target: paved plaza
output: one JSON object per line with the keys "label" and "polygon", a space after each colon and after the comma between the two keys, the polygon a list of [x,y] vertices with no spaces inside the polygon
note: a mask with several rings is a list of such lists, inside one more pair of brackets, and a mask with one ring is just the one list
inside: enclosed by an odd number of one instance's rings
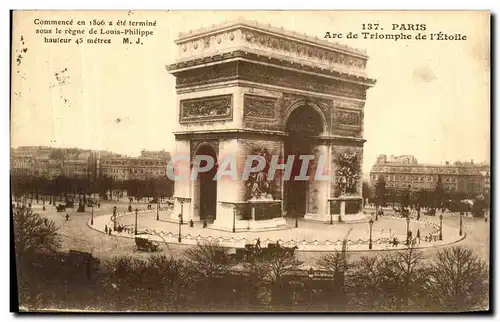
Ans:
{"label": "paved plaza", "polygon": [[[368,221],[347,223],[332,222],[333,224],[315,222],[300,220],[297,228],[295,228],[295,219],[291,218],[287,219],[289,229],[259,232],[252,231],[235,233],[207,228],[203,228],[201,222],[196,222],[193,228],[185,222],[180,228],[181,242],[187,244],[194,244],[207,241],[216,241],[223,246],[232,247],[243,247],[249,243],[255,244],[258,238],[263,245],[278,242],[283,245],[292,247],[296,246],[302,251],[341,250],[344,237],[349,240],[348,246],[352,250],[368,250],[369,236],[370,227]],[[406,220],[400,218],[384,217],[373,222],[372,233],[373,249],[379,249],[395,248],[390,243],[396,238],[400,243],[399,247],[405,247],[401,243],[405,240],[407,225]],[[158,237],[158,241],[178,243],[179,229],[178,223],[161,220],[156,220],[156,211],[140,211],[137,217],[137,228],[139,232],[146,232]],[[443,230],[443,242],[437,241],[439,229],[435,224],[426,220],[417,221],[413,219],[408,226],[414,237],[420,229],[421,242],[420,247],[432,246],[438,243],[452,243],[459,237],[452,231],[456,228],[444,225]],[[115,234],[127,238],[132,238],[135,226],[135,213],[118,214],[117,224],[127,228],[125,232]],[[96,219],[92,228],[103,231],[105,226],[113,227],[111,215],[107,216],[101,216]],[[162,211],[159,218],[170,218],[171,213],[167,211]],[[426,237],[432,235],[433,243],[424,244]]]}
{"label": "paved plaza", "polygon": [[[71,249],[89,252],[100,259],[106,259],[118,256],[131,256],[143,258],[149,257],[153,254],[135,250],[133,237],[118,236],[116,232],[111,235],[104,234],[97,226],[100,221],[109,219],[114,205],[123,210],[127,208],[127,203],[103,202],[100,208],[94,208],[94,228],[89,227],[91,211],[88,207],[85,213],[77,213],[75,208],[58,214],[53,206],[47,206],[47,211],[41,211],[37,205],[33,206],[35,211],[54,221],[62,236],[62,250],[67,251]],[[288,241],[294,236],[306,238],[311,237],[315,240],[323,240],[332,239],[336,236],[344,238],[349,228],[353,228],[349,237],[353,239],[360,236],[366,238],[370,226],[365,222],[344,224],[338,223],[331,225],[311,222],[299,221],[299,228],[293,228],[296,222],[288,220],[290,229],[281,231],[273,231],[260,233],[269,236],[286,236]],[[452,244],[471,248],[485,260],[489,260],[489,223],[480,218],[463,217],[463,231],[466,237]],[[385,217],[373,224],[373,239],[386,235],[405,233],[407,223],[403,220],[392,219]],[[151,225],[150,229],[163,230],[167,232],[178,233],[178,225],[163,221],[156,222],[156,211],[140,213],[138,219],[139,229],[144,229],[147,225]],[[216,231],[199,227],[190,228],[187,224],[182,226],[182,234],[200,235],[207,236],[217,233],[222,236],[236,236],[249,238],[259,233],[236,233]],[[168,244],[163,243],[159,252],[155,253],[174,257],[181,256],[186,249],[193,246],[178,243],[174,241]],[[451,227],[452,232],[458,236],[459,219],[457,214],[444,213],[443,222],[443,239],[446,240],[445,227]],[[298,259],[312,266],[318,258],[327,252],[321,251],[302,251],[298,251]],[[362,250],[350,253],[350,257],[354,259],[364,256],[382,254],[378,251]],[[436,252],[446,246],[438,246],[422,249],[424,257],[432,260]],[[427,225],[416,226],[415,222],[411,221],[410,226],[411,230],[421,229],[421,236],[433,229]],[[119,219],[119,223],[130,225],[136,219],[133,213]],[[425,220],[438,224],[439,217],[425,216]],[[145,209],[147,205],[141,204],[134,204],[134,208]],[[70,216],[68,220],[64,219],[67,212]],[[354,245],[347,249],[353,251]],[[311,233],[311,227],[316,229]]]}

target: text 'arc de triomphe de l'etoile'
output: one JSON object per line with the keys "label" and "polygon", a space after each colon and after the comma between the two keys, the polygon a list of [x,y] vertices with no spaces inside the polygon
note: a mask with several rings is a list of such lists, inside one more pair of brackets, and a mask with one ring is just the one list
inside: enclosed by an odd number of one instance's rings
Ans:
{"label": "text 'arc de triomphe de l'etoile'", "polygon": [[[236,231],[278,229],[286,227],[284,216],[320,221],[341,220],[359,213],[361,209],[363,139],[363,112],[367,91],[376,81],[367,77],[365,71],[368,58],[363,51],[277,28],[248,21],[240,20],[182,34],[175,42],[178,50],[178,60],[166,68],[176,79],[178,129],[174,132],[176,143],[176,155],[187,155],[193,160],[196,155],[212,156],[218,160],[227,156],[235,157],[239,168],[243,167],[248,155],[262,155],[268,160],[275,154],[284,160],[290,155],[315,155],[310,165],[312,172],[320,155],[326,158],[326,167],[332,179],[328,181],[286,181],[279,172],[271,181],[253,173],[247,180],[224,178],[213,180],[216,169],[199,175],[197,180],[175,180],[173,220],[182,212],[183,221],[207,221],[211,228]],[[178,162],[174,164],[176,172],[189,171],[194,162]]]}

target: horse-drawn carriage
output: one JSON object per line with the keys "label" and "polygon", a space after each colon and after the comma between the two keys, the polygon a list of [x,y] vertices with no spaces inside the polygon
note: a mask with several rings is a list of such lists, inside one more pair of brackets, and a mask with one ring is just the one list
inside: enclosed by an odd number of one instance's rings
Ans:
{"label": "horse-drawn carriage", "polygon": [[141,250],[153,252],[158,250],[159,248],[159,243],[156,241],[151,239],[149,235],[136,235],[135,238],[136,249]]}
{"label": "horse-drawn carriage", "polygon": [[64,212],[66,209],[65,205],[61,204],[58,204],[56,207],[57,212]]}
{"label": "horse-drawn carriage", "polygon": [[292,256],[298,248],[297,246],[291,247],[283,247],[278,243],[269,243],[267,248],[261,248],[258,241],[256,244],[246,244],[244,248],[237,248],[234,254],[231,254],[232,259],[239,261],[250,261],[256,259],[263,259],[278,255],[279,254],[290,253]]}

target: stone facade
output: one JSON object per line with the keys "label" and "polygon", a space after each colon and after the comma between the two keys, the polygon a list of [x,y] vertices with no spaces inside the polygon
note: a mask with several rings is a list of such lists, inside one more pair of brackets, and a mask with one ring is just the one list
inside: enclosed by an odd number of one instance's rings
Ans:
{"label": "stone facade", "polygon": [[384,155],[380,155],[370,171],[370,182],[373,187],[381,175],[385,178],[387,189],[416,191],[423,190],[431,190],[435,189],[437,180],[440,175],[443,187],[446,192],[458,192],[472,195],[490,192],[489,182],[490,174],[490,166],[487,164],[475,164],[472,162],[456,162],[452,164],[448,162],[440,165],[436,164],[419,164],[416,158],[412,156],[388,157]]}
{"label": "stone facade", "polygon": [[[361,171],[363,142],[363,111],[367,91],[376,81],[366,76],[364,71],[368,57],[358,50],[248,21],[239,21],[183,34],[177,39],[178,60],[166,69],[175,76],[178,99],[179,130],[175,134],[178,148],[176,153],[188,155],[193,160],[199,144],[209,144],[218,158],[217,165],[225,164],[224,157],[235,157],[239,176],[241,176],[248,155],[276,156],[284,161],[294,148],[290,131],[300,131],[299,139],[304,139],[303,148],[316,157],[311,163],[311,169],[316,168],[319,156],[325,157],[326,175],[333,175],[330,181],[316,181],[312,178],[303,185],[304,218],[316,220],[330,220],[330,205],[348,193],[352,200],[361,200]],[[293,192],[279,170],[271,181],[264,172],[251,175],[248,180],[223,178],[217,181],[217,212],[213,228],[238,230],[276,228],[284,225],[283,216],[292,198],[286,194]],[[184,181],[175,182],[176,204],[183,204],[183,217],[200,220],[199,181]],[[352,182],[353,189],[335,194],[338,182],[336,161],[342,153],[355,154],[359,163],[354,166],[359,175]],[[304,119],[302,123],[295,121],[293,130],[290,123],[299,109],[305,110],[317,122],[313,124]],[[177,167],[190,170],[188,164]]]}

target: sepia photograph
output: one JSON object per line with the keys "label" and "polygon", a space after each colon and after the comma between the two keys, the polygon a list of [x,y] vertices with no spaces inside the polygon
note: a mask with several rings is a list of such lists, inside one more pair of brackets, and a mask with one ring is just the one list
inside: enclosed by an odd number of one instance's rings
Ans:
{"label": "sepia photograph", "polygon": [[16,10],[11,12],[10,161],[10,226],[14,297],[18,312],[490,312],[491,152],[490,131],[490,11],[264,11]]}

